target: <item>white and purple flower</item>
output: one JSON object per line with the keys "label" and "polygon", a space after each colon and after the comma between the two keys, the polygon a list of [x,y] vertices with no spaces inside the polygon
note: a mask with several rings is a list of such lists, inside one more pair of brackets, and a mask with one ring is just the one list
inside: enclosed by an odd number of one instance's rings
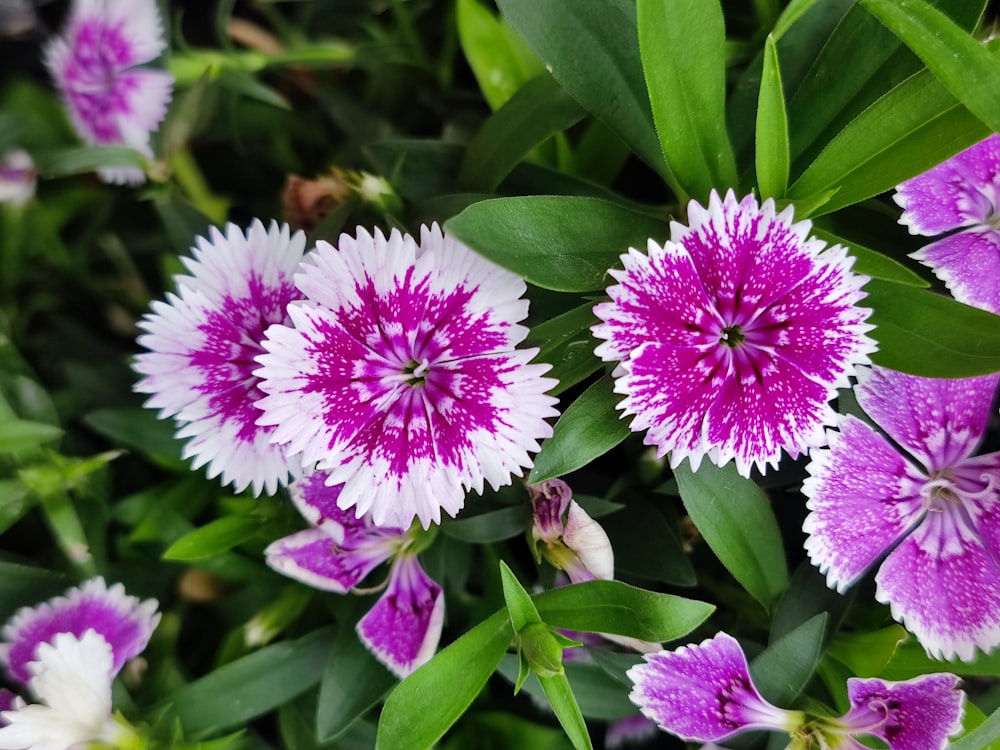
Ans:
{"label": "white and purple flower", "polygon": [[376,527],[367,515],[360,519],[337,505],[342,488],[328,485],[326,474],[316,472],[291,484],[290,494],[297,508],[313,526],[272,543],[264,552],[268,565],[283,574],[319,589],[344,594],[353,591],[361,593],[360,584],[380,564],[391,561],[384,592],[357,625],[356,631],[364,644],[387,668],[400,677],[406,676],[433,656],[440,638],[444,614],[444,599],[441,587],[426,574],[419,563],[414,545],[422,531]]}
{"label": "white and purple flower", "polygon": [[931,269],[945,284],[957,301],[1000,314],[1000,135],[993,135],[928,171],[899,185],[894,199],[904,209],[900,220],[912,234],[931,236],[960,229],[911,254]]}
{"label": "white and purple flower", "polygon": [[176,277],[177,294],[168,294],[166,302],[157,301],[138,325],[146,332],[137,341],[150,351],[137,355],[134,368],[144,376],[134,390],[151,395],[144,405],[160,410],[160,418],[175,417],[179,425],[177,437],[189,439],[183,457],[193,459],[193,469],[207,464],[208,477],[221,475],[223,484],[232,484],[238,493],[251,485],[254,494],[272,494],[300,471],[299,461],[288,458],[283,448],[273,443],[274,428],[256,424],[261,413],[256,404],[265,395],[259,388],[255,359],[261,352],[266,327],[287,321],[286,305],[300,297],[292,278],[304,255],[305,235],[272,222],[268,230],[256,220],[245,234],[233,224],[227,225],[225,236],[213,227],[208,239],[197,237],[192,258],[181,258],[190,275]]}
{"label": "white and purple flower", "polygon": [[828,402],[845,386],[855,364],[865,364],[876,347],[869,335],[868,309],[858,307],[866,277],[855,275],[846,249],[809,237],[809,221],[792,222],[792,207],[777,214],[770,198],[760,206],[752,195],[738,201],[731,190],[722,199],[713,191],[706,209],[693,200],[688,206],[689,226],[671,223],[671,238],[662,246],[650,239],[647,254],[631,248],[622,258],[624,269],[608,272],[620,283],[607,289],[612,301],[599,304],[593,310],[603,322],[593,327],[594,336],[604,340],[594,352],[606,361],[617,362],[615,391],[627,397],[617,406],[632,418],[632,431],[646,430],[645,443],[657,446],[658,458],[669,453],[672,468],[688,457],[694,470],[705,456],[720,467],[733,459],[741,475],[748,476],[752,467],[777,466],[783,450],[793,457],[825,443],[824,425],[834,424],[836,416]]}
{"label": "white and purple flower", "polygon": [[533,523],[530,536],[536,561],[544,557],[555,567],[566,572],[571,582],[576,583],[594,580],[612,580],[614,576],[614,553],[609,539],[603,528],[587,514],[572,497],[572,490],[562,479],[553,479],[528,487],[533,510]]}
{"label": "white and purple flower", "polygon": [[778,708],[765,700],[754,685],[743,649],[735,639],[722,632],[700,644],[644,655],[645,662],[630,669],[627,674],[634,686],[629,698],[640,707],[642,713],[666,731],[688,741],[717,742],[754,729],[780,731],[792,735],[792,748],[828,747],[855,750],[865,747],[854,738],[858,736],[879,737],[893,750],[940,750],[948,744],[948,737],[960,730],[964,693],[957,689],[958,678],[950,674],[933,674],[902,682],[851,678],[846,682],[850,709],[842,718],[809,717],[803,712]]}
{"label": "white and purple flower", "polygon": [[[45,62],[55,84],[61,93],[75,128],[86,143],[102,145],[126,145],[151,158],[150,135],[164,118],[172,93],[173,77],[164,71],[140,67],[158,57],[166,47],[156,0],[73,0],[62,34],[47,43],[44,54]],[[103,181],[115,183],[140,184],[145,180],[144,172],[135,168],[105,168],[97,171]]]}
{"label": "white and purple flower", "polygon": [[0,203],[6,203],[18,207],[22,206],[34,196],[36,187],[37,176],[33,161],[30,155],[24,149],[12,149],[0,155]]}
{"label": "white and purple flower", "polygon": [[977,647],[986,652],[1000,642],[1000,452],[974,455],[984,433],[1000,374],[956,380],[922,378],[880,368],[861,371],[856,393],[859,404],[883,432],[852,416],[840,417],[839,432],[830,431],[830,448],[814,452],[803,488],[811,512],[803,526],[809,537],[804,545],[813,563],[826,574],[829,585],[843,592],[884,556],[876,576],[876,599],[890,604],[893,616],[913,632],[930,655],[971,660]]}
{"label": "white and purple flower", "polygon": [[272,325],[263,344],[268,353],[258,357],[260,388],[269,395],[257,404],[265,411],[258,423],[274,428],[273,439],[306,465],[328,472],[330,484],[343,484],[338,503],[362,516],[370,511],[375,525],[408,527],[415,516],[426,527],[441,520],[441,511],[454,516],[463,505],[466,491],[504,485],[532,464],[529,453],[539,450],[538,440],[552,435],[546,418],[556,415],[554,398],[545,394],[556,382],[543,376],[549,365],[528,364],[538,350],[515,350],[528,331],[517,323],[527,315],[524,281],[479,256],[434,226],[422,229],[420,242],[395,230],[387,237],[359,229],[356,237],[341,235],[337,248],[321,241],[294,279],[306,300],[288,306],[292,325]]}

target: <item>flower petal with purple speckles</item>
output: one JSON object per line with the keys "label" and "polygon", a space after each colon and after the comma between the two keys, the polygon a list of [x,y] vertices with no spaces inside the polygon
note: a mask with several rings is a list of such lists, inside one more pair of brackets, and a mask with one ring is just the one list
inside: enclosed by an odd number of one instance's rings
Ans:
{"label": "flower petal with purple speckles", "polygon": [[910,255],[932,269],[935,276],[943,282],[957,301],[1000,315],[1000,235],[993,228],[977,227],[950,235],[930,244]]}
{"label": "flower petal with purple speckles", "polygon": [[[166,72],[134,67],[156,58],[166,48],[156,0],[74,0],[62,34],[47,43],[44,54],[46,65],[65,102],[71,119],[82,138],[92,144],[130,146],[151,159],[150,135],[164,118],[172,93],[173,77]],[[138,184],[144,181],[145,173],[135,168],[106,168],[99,170],[100,178],[108,182]]]}
{"label": "flower petal with purple speckles", "polygon": [[289,577],[318,589],[344,594],[356,586],[373,570],[391,557],[394,551],[394,546],[383,542],[357,546],[353,549],[346,549],[338,545],[323,528],[310,528],[280,539],[269,545],[265,551],[265,561],[273,569]]}
{"label": "flower petal with purple speckles", "polygon": [[58,633],[67,633],[80,636],[92,629],[106,640],[114,651],[113,674],[117,673],[126,661],[138,655],[145,647],[160,618],[155,600],[142,601],[126,594],[121,584],[114,584],[109,588],[102,578],[94,578],[68,591],[64,595],[33,607],[23,607],[11,618],[0,633],[0,660],[11,679],[20,684],[27,684],[31,676],[29,664],[36,659],[39,646],[44,643],[52,643]]}
{"label": "flower petal with purple speckles", "polygon": [[909,227],[911,234],[934,235],[957,227],[988,223],[1000,202],[1000,136],[994,135],[963,151],[928,171],[899,185],[893,199],[904,209],[900,222]]}
{"label": "flower petal with purple speckles", "polygon": [[[289,486],[289,496],[304,518],[312,524],[321,528],[338,544],[344,544],[345,539],[365,532],[374,527],[367,515],[359,518],[350,510],[342,509],[338,504],[342,486],[329,484],[329,476],[326,472],[314,471],[308,475],[298,479]],[[379,527],[380,533],[395,536],[402,536],[406,530],[389,527]]]}
{"label": "flower petal with purple speckles", "polygon": [[144,405],[160,410],[160,418],[174,416],[179,424],[178,438],[189,439],[183,456],[193,459],[193,469],[206,465],[209,478],[222,474],[222,481],[240,491],[251,485],[255,496],[264,491],[271,495],[299,471],[299,461],[288,458],[282,448],[272,443],[273,428],[257,425],[260,412],[255,403],[262,397],[254,357],[263,351],[261,344],[267,326],[286,321],[286,305],[299,296],[292,277],[304,254],[305,236],[273,223],[267,230],[256,220],[246,234],[230,223],[224,235],[213,228],[208,239],[197,238],[192,258],[183,259],[189,275],[177,276],[178,295],[167,295],[167,302],[153,302],[152,310],[138,325],[146,332],[138,342],[151,351],[137,355],[134,368],[144,376],[134,389],[151,395]]}
{"label": "flower petal with purple speckles", "polygon": [[851,710],[837,722],[854,735],[871,735],[884,740],[891,750],[943,750],[948,744],[948,738],[961,730],[964,698],[964,693],[957,689],[959,679],[953,674],[937,673],[918,677],[904,682],[890,682],[877,679],[849,678],[847,684]]}
{"label": "flower petal with purple speckles", "polygon": [[867,336],[869,310],[857,306],[866,278],[853,274],[847,251],[808,237],[810,222],[793,223],[790,209],[777,215],[770,199],[759,206],[752,195],[738,201],[731,190],[722,199],[713,191],[707,208],[691,201],[688,227],[673,223],[670,240],[661,247],[651,240],[646,255],[632,249],[622,257],[624,270],[610,272],[619,283],[607,290],[612,301],[595,305],[595,314],[603,321],[591,330],[602,342],[595,351],[603,360],[619,362],[615,391],[627,396],[617,407],[633,417],[632,431],[646,430],[645,443],[657,446],[659,457],[669,452],[674,468],[686,457],[696,469],[705,455],[718,466],[734,460],[740,473],[748,476],[752,467],[776,466],[783,451],[794,457],[825,442],[824,428],[836,419],[828,403],[839,387],[847,387],[854,365],[866,363],[876,344]]}
{"label": "flower petal with purple speckles", "polygon": [[546,418],[556,415],[553,398],[545,394],[556,382],[541,376],[549,366],[528,364],[537,350],[514,350],[527,331],[517,324],[527,313],[523,281],[442,234],[436,226],[423,229],[420,243],[396,230],[388,237],[359,230],[356,238],[342,235],[337,248],[321,241],[295,280],[307,300],[289,306],[290,324],[270,327],[256,373],[267,396],[258,405],[265,411],[258,423],[274,427],[274,441],[284,445],[290,455],[301,454],[303,464],[327,471],[329,484],[344,484],[338,503],[361,514],[371,511],[375,524],[407,527],[415,516],[426,527],[463,507],[465,490],[501,487],[532,464],[528,454],[539,449],[537,441],[552,434]]}
{"label": "flower petal with purple speckles", "polygon": [[439,642],[444,616],[444,600],[441,587],[426,575],[415,555],[403,555],[394,561],[386,590],[372,608],[358,623],[357,632],[363,643],[384,665],[400,678],[404,678],[432,657]]}
{"label": "flower petal with purple speckles", "polygon": [[750,729],[794,730],[802,720],[802,714],[777,708],[763,699],[753,684],[745,656],[737,640],[724,633],[697,644],[643,656],[646,663],[628,669],[627,676],[635,684],[629,697],[641,710],[644,715],[657,723],[663,729],[685,740],[706,742],[721,740]]}

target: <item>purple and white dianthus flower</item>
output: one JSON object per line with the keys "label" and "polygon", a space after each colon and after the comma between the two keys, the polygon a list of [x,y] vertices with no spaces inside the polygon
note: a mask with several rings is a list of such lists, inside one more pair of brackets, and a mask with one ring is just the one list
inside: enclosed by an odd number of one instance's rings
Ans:
{"label": "purple and white dianthus flower", "polygon": [[881,368],[861,369],[855,391],[859,405],[882,432],[853,416],[841,416],[837,431],[830,431],[830,448],[813,452],[802,492],[807,496],[806,549],[813,563],[826,574],[828,584],[843,592],[884,556],[875,579],[877,600],[890,604],[892,615],[914,633],[929,654],[941,658],[973,659],[976,647],[988,652],[1000,639],[1000,452],[975,455],[985,430],[1000,374],[955,380],[922,378]]}
{"label": "purple and white dianthus flower", "polygon": [[899,185],[893,199],[904,209],[899,221],[908,227],[911,234],[932,236],[959,229],[917,251],[912,256],[931,268],[936,276],[943,281],[956,300],[1000,315],[1000,135],[994,134],[924,173]]}
{"label": "purple and white dianthus flower", "polygon": [[810,718],[805,712],[781,709],[764,700],[753,682],[743,650],[735,639],[722,632],[701,643],[644,656],[645,662],[629,669],[627,675],[634,685],[629,698],[640,707],[642,713],[666,731],[688,741],[717,742],[751,730],[782,731],[792,736],[791,748],[825,747],[858,750],[865,747],[854,738],[858,736],[879,737],[892,750],[941,750],[948,745],[948,738],[960,730],[964,693],[957,689],[958,677],[945,673],[925,675],[905,682],[888,682],[877,679],[849,678],[846,684],[850,709],[840,718],[820,717]]}
{"label": "purple and white dianthus flower", "polygon": [[571,582],[576,583],[594,580],[612,580],[614,576],[614,553],[609,539],[603,528],[572,498],[572,489],[562,479],[551,479],[541,483],[528,486],[533,512],[533,523],[530,534],[536,561],[544,557],[555,567],[566,572]]}
{"label": "purple and white dianthus flower", "polygon": [[304,255],[305,235],[273,222],[266,231],[262,223],[255,220],[246,233],[229,223],[225,235],[212,227],[208,239],[197,237],[192,258],[181,258],[190,275],[176,276],[177,294],[167,294],[166,302],[156,301],[138,326],[146,332],[137,342],[150,351],[137,355],[133,369],[145,376],[134,386],[137,392],[151,394],[144,406],[160,410],[159,418],[175,417],[179,427],[176,437],[189,440],[182,454],[193,459],[193,469],[206,465],[209,478],[221,475],[223,484],[232,484],[238,493],[250,485],[254,494],[272,494],[300,471],[299,461],[287,457],[283,448],[273,443],[274,428],[256,424],[261,413],[256,404],[264,395],[255,372],[266,327],[287,321],[286,305],[300,297],[292,278]]}
{"label": "purple and white dianthus flower", "polygon": [[597,304],[593,312],[603,321],[591,329],[603,341],[594,352],[605,361],[617,362],[615,391],[627,397],[617,405],[631,420],[632,431],[646,430],[645,443],[656,446],[658,458],[670,452],[670,466],[677,467],[686,456],[695,470],[705,456],[720,467],[733,459],[741,475],[748,476],[752,467],[777,466],[783,450],[793,458],[825,442],[824,428],[837,418],[829,403],[838,388],[847,388],[854,365],[867,363],[876,346],[869,336],[868,309],[859,307],[867,277],[855,275],[846,249],[809,237],[809,221],[792,222],[792,206],[777,214],[772,199],[759,205],[752,194],[739,201],[731,190],[722,199],[713,190],[707,209],[693,200],[688,207],[689,226],[671,223],[671,238],[663,246],[650,239],[646,254],[632,248],[621,258],[625,269],[608,271],[619,282],[607,290],[612,301]]}
{"label": "purple and white dianthus flower", "polygon": [[267,564],[280,573],[322,590],[345,594],[349,592],[364,593],[359,584],[378,566],[389,561],[390,569],[383,594],[357,625],[356,630],[362,642],[384,665],[399,677],[405,677],[432,657],[439,641],[444,617],[444,599],[441,587],[424,572],[412,547],[421,532],[375,526],[368,515],[360,518],[338,506],[341,486],[330,486],[324,473],[316,472],[293,483],[288,490],[293,502],[312,527],[275,541],[264,551]]}
{"label": "purple and white dianthus flower", "polygon": [[258,424],[274,427],[273,440],[302,458],[303,465],[328,472],[330,484],[343,484],[338,503],[360,516],[370,512],[375,525],[408,527],[415,516],[426,527],[441,520],[441,510],[453,516],[463,505],[466,490],[505,485],[532,463],[529,456],[552,431],[545,419],[556,415],[554,398],[545,394],[557,381],[542,377],[549,365],[529,363],[538,350],[515,350],[528,331],[517,323],[527,315],[524,281],[443,234],[436,225],[422,228],[420,240],[395,230],[388,236],[359,229],[356,237],[341,235],[337,248],[321,241],[294,278],[305,300],[289,305],[290,324],[269,327],[256,373],[267,396],[257,404],[265,411]]}
{"label": "purple and white dianthus flower", "polygon": [[[173,77],[165,71],[140,67],[158,57],[166,47],[156,0],[73,0],[62,34],[49,41],[43,52],[46,66],[65,103],[71,119],[80,136],[89,144],[129,146],[151,159],[150,135],[164,118],[172,93]],[[145,179],[144,171],[134,168],[103,168],[97,171],[102,180],[113,183],[141,184]]]}

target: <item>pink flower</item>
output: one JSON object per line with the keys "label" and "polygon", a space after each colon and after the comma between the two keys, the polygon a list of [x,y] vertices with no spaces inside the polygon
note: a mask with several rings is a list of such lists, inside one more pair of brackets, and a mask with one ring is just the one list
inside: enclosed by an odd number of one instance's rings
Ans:
{"label": "pink flower", "polygon": [[556,382],[541,376],[549,366],[529,363],[538,350],[515,350],[528,331],[516,323],[528,313],[524,282],[441,233],[437,226],[422,229],[420,241],[394,230],[388,237],[359,230],[356,238],[341,234],[337,248],[320,241],[295,281],[306,300],[289,306],[291,325],[272,325],[263,344],[268,353],[258,357],[261,388],[267,395],[258,405],[265,411],[258,423],[274,428],[273,439],[308,465],[328,472],[330,484],[343,484],[339,502],[360,516],[370,511],[375,525],[408,527],[414,516],[426,527],[441,520],[441,510],[453,516],[463,505],[466,490],[505,485],[532,463],[529,454],[539,449],[538,440],[552,435],[545,418],[555,416],[555,399],[545,394]]}
{"label": "pink flower", "polygon": [[181,258],[190,275],[176,277],[177,295],[168,294],[166,302],[153,302],[152,311],[138,324],[145,332],[137,341],[151,351],[137,355],[134,368],[144,376],[134,389],[151,395],[144,405],[160,410],[160,418],[174,416],[179,424],[178,437],[189,439],[183,457],[193,459],[193,469],[208,464],[208,477],[222,476],[223,484],[233,484],[237,493],[251,485],[255,496],[264,491],[271,495],[301,470],[298,461],[288,458],[281,446],[272,444],[274,429],[256,424],[261,413],[255,404],[262,398],[254,358],[261,353],[265,327],[287,321],[286,305],[299,296],[291,277],[303,257],[306,236],[300,232],[291,235],[287,226],[272,223],[268,231],[256,220],[245,234],[234,225],[228,224],[225,236],[213,227],[209,239],[197,238],[192,258]]}
{"label": "pink flower", "polygon": [[601,526],[588,515],[572,497],[572,489],[561,479],[553,479],[536,485],[529,485],[534,520],[530,534],[536,561],[543,556],[555,567],[566,572],[571,582],[575,583],[597,579],[612,580],[614,576],[614,554],[609,538]]}
{"label": "pink flower", "polygon": [[759,206],[752,194],[739,201],[730,190],[723,199],[713,192],[707,209],[692,201],[688,208],[690,226],[671,224],[671,238],[662,246],[650,239],[647,255],[633,248],[621,258],[625,269],[609,271],[619,283],[607,289],[612,301],[595,305],[594,313],[605,322],[592,327],[595,336],[605,341],[595,351],[605,361],[617,362],[615,391],[626,397],[617,407],[633,417],[631,430],[646,430],[645,443],[657,446],[659,458],[669,453],[674,468],[687,456],[695,470],[705,456],[720,467],[732,459],[745,477],[753,467],[777,466],[783,450],[793,457],[825,443],[824,427],[837,417],[828,404],[839,388],[847,387],[855,364],[867,363],[876,345],[867,335],[869,310],[858,307],[866,277],[854,275],[846,249],[809,238],[810,222],[792,223],[792,208],[777,215],[771,199]]}
{"label": "pink flower", "polygon": [[[156,0],[74,0],[62,34],[49,42],[44,51],[45,62],[56,86],[60,90],[73,123],[81,137],[90,144],[129,146],[151,159],[150,135],[164,118],[171,97],[173,77],[164,71],[138,67],[158,57],[166,47]],[[105,168],[97,171],[105,182],[136,184],[142,183],[146,177],[142,171],[134,168]]]}

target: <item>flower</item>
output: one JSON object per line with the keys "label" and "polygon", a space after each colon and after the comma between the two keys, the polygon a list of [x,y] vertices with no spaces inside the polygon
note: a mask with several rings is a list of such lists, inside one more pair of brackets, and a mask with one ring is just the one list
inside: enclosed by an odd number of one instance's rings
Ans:
{"label": "flower", "polygon": [[928,171],[899,185],[893,199],[904,209],[899,222],[908,226],[910,233],[931,236],[955,229],[962,229],[918,250],[912,256],[931,268],[936,276],[943,281],[957,301],[1000,314],[1000,135],[993,135],[963,151]]}
{"label": "flower", "polygon": [[904,682],[849,678],[846,684],[850,709],[843,717],[809,716],[803,712],[777,708],[763,699],[753,682],[745,656],[737,640],[722,632],[702,643],[643,656],[646,663],[633,667],[626,673],[634,686],[629,698],[640,707],[641,712],[665,730],[689,741],[714,742],[730,738],[748,730],[761,729],[787,732],[793,738],[789,748],[803,749],[816,747],[858,750],[865,747],[853,738],[864,735],[881,738],[893,750],[940,750],[947,746],[948,737],[960,730],[964,695],[957,687],[959,678],[950,674],[929,674]]}
{"label": "flower", "polygon": [[561,479],[552,479],[529,487],[534,519],[530,535],[534,554],[539,562],[543,555],[555,567],[566,572],[572,582],[576,583],[598,579],[612,580],[614,576],[614,556],[610,541],[603,528],[588,515],[572,497],[572,489]]}
{"label": "flower", "polygon": [[142,652],[160,619],[155,599],[143,601],[126,594],[122,584],[114,584],[109,588],[102,577],[97,577],[69,590],[63,595],[33,607],[20,608],[0,632],[0,662],[11,679],[17,684],[28,685],[32,678],[31,663],[36,660],[42,644],[53,644],[60,633],[82,638],[89,631],[96,633],[108,644],[112,654],[110,676],[117,674],[126,661]]}
{"label": "flower", "polygon": [[647,430],[644,443],[657,446],[658,459],[671,452],[670,463],[675,469],[686,456],[696,470],[704,456],[720,466],[734,459],[741,475],[748,476],[752,467],[776,466],[783,450],[793,457],[826,442],[823,428],[837,417],[828,404],[838,388],[848,387],[853,365],[867,362],[876,345],[867,335],[869,310],[858,306],[866,278],[851,273],[852,260],[842,246],[827,247],[820,239],[808,238],[809,221],[792,223],[792,207],[777,214],[770,198],[759,206],[752,194],[738,201],[731,190],[722,199],[713,191],[707,209],[692,200],[688,207],[690,225],[671,224],[671,238],[662,246],[650,239],[646,255],[633,248],[621,258],[625,269],[608,271],[619,283],[607,289],[611,301],[595,305],[594,312],[603,322],[591,328],[602,342],[594,352],[605,361],[617,362],[615,392],[627,396],[617,407],[632,416],[631,430]]}
{"label": "flower", "polygon": [[419,536],[402,529],[376,527],[368,516],[359,518],[337,506],[342,487],[327,485],[328,476],[321,472],[316,472],[291,484],[290,494],[297,508],[313,526],[276,541],[265,550],[266,563],[278,572],[319,589],[338,593],[361,592],[359,586],[369,573],[386,561],[392,560],[384,592],[355,628],[363,643],[387,668],[402,678],[430,659],[439,642],[444,616],[443,590],[423,570],[416,556]]}
{"label": "flower", "polygon": [[238,493],[250,485],[254,494],[273,493],[300,469],[298,462],[287,457],[282,447],[272,444],[274,429],[256,424],[261,411],[254,405],[262,398],[254,357],[265,350],[260,346],[267,326],[287,320],[286,305],[299,296],[291,277],[303,257],[306,236],[300,232],[291,235],[287,225],[272,223],[267,231],[259,220],[253,222],[246,234],[233,224],[227,225],[225,235],[213,228],[207,239],[198,236],[192,258],[181,258],[190,275],[176,277],[177,295],[168,294],[166,302],[156,302],[138,326],[146,332],[137,341],[150,351],[136,356],[134,370],[145,376],[135,386],[136,391],[153,395],[144,404],[160,410],[160,418],[175,416],[179,426],[177,437],[189,439],[183,457],[193,459],[194,469],[207,464],[208,477],[222,476],[223,484],[232,484]]}
{"label": "flower", "polygon": [[113,746],[125,737],[134,733],[130,728],[112,718],[112,702],[113,654],[111,645],[94,630],[88,630],[81,636],[66,632],[58,633],[51,643],[43,643],[38,647],[37,658],[30,663],[31,675],[30,690],[40,702],[2,711],[2,717],[8,723],[0,729],[0,750],[69,750],[82,744],[99,741]]}
{"label": "flower", "polygon": [[28,153],[22,149],[13,149],[4,153],[0,157],[0,203],[8,203],[14,206],[22,206],[35,195],[36,183],[36,173],[33,161]]}
{"label": "flower", "polygon": [[[147,63],[161,54],[166,47],[156,0],[74,0],[62,34],[48,42],[44,51],[45,63],[56,86],[60,91],[76,130],[87,143],[103,145],[126,145],[151,158],[150,135],[164,118],[171,97],[173,77],[166,72],[137,66]],[[113,183],[141,184],[146,176],[138,168],[103,168],[97,171],[102,180]]]}
{"label": "flower", "polygon": [[859,404],[885,435],[854,416],[840,417],[839,432],[830,431],[830,448],[814,452],[803,487],[810,512],[803,526],[809,537],[804,545],[814,565],[826,574],[828,585],[842,591],[858,580],[876,561],[885,556],[876,576],[876,599],[890,604],[892,615],[910,629],[929,653],[938,657],[972,659],[976,645],[986,652],[1000,641],[1000,600],[998,554],[1000,544],[1000,453],[974,456],[985,429],[999,375],[953,380],[922,378],[880,368],[861,371],[856,393]]}
{"label": "flower", "polygon": [[528,454],[539,449],[538,440],[552,435],[546,417],[555,416],[554,398],[544,395],[557,381],[542,377],[549,365],[528,364],[538,350],[515,350],[528,331],[516,323],[528,313],[524,281],[478,256],[435,226],[422,228],[420,242],[395,230],[388,236],[359,229],[356,237],[341,235],[337,249],[321,240],[295,279],[306,300],[288,306],[292,324],[269,327],[256,373],[267,396],[257,404],[265,411],[258,423],[274,427],[273,439],[308,465],[327,472],[330,484],[343,484],[338,501],[342,508],[354,507],[358,517],[370,511],[374,525],[408,527],[415,516],[426,527],[441,520],[441,510],[453,516],[462,507],[466,490],[482,492],[484,480],[495,489],[532,464]]}

